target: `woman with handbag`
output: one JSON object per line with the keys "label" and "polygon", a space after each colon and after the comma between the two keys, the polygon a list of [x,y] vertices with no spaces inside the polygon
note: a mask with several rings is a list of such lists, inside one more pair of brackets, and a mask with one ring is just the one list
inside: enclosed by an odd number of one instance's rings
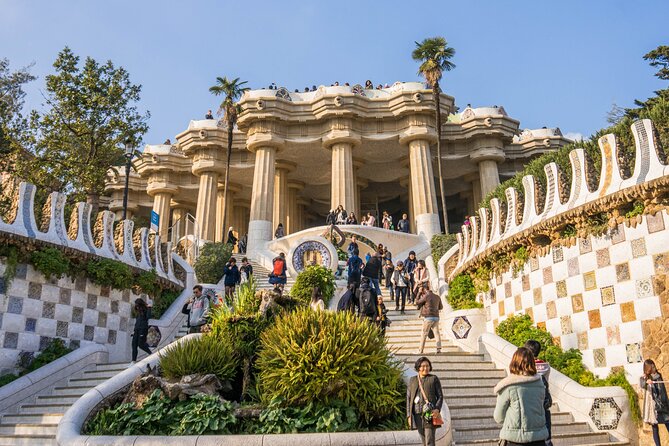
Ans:
{"label": "woman with handbag", "polygon": [[407,399],[406,410],[410,429],[417,429],[420,436],[423,446],[435,446],[435,430],[443,424],[440,411],[443,403],[443,398],[442,387],[439,378],[435,375],[431,375],[432,367],[430,360],[426,357],[420,357],[415,364],[415,369],[419,374],[411,378],[407,390]]}
{"label": "woman with handbag", "polygon": [[545,387],[541,377],[537,372],[534,355],[528,348],[521,347],[514,353],[509,369],[509,375],[498,383],[494,389],[497,399],[494,415],[495,421],[503,425],[499,435],[501,446],[528,445],[533,446],[545,446],[545,441],[548,437],[544,407]]}
{"label": "woman with handbag", "polygon": [[644,363],[644,374],[640,380],[640,387],[644,390],[643,419],[644,422],[651,425],[654,443],[656,446],[660,446],[659,428],[659,424],[664,424],[669,432],[669,401],[662,376],[657,370],[656,366],[653,360],[647,359]]}

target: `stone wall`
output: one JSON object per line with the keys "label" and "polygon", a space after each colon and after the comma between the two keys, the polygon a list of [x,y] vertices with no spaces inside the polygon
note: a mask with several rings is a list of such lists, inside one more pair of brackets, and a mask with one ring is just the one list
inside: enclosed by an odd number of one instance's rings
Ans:
{"label": "stone wall", "polygon": [[[20,352],[37,352],[44,349],[53,338],[61,338],[72,348],[98,343],[108,345],[111,362],[127,359],[130,347],[131,335],[134,324],[131,313],[132,302],[140,296],[128,290],[122,291],[99,286],[82,277],[73,281],[68,277],[48,280],[30,265],[18,264],[15,277],[8,286],[0,279],[0,375],[14,371]],[[0,262],[0,277],[4,275],[6,264],[4,257]]]}
{"label": "stone wall", "polygon": [[[669,216],[665,210],[652,215],[645,215],[635,227],[620,225],[607,236],[579,238],[573,246],[553,246],[547,255],[533,258],[515,275],[510,271],[492,278],[490,291],[484,298],[488,331],[493,332],[499,322],[514,314],[529,314],[537,326],[547,329],[564,349],[577,348],[583,353],[583,360],[587,367],[599,376],[607,376],[612,367],[624,367],[631,382],[636,384],[642,372],[642,358],[655,357],[660,352],[649,348],[661,339],[669,340],[669,332],[663,321],[660,296],[665,296],[665,282],[669,264]],[[662,331],[663,335],[650,340],[647,333]],[[669,363],[669,355],[659,358]]]}

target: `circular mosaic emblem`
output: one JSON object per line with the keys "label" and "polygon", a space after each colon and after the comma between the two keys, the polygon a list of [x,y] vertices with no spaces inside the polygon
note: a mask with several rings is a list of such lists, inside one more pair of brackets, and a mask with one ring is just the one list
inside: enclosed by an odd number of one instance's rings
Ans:
{"label": "circular mosaic emblem", "polygon": [[310,241],[306,241],[297,246],[293,252],[292,259],[293,267],[298,273],[305,269],[307,266],[318,265],[330,268],[332,260],[330,251],[326,245],[319,241],[312,240]]}

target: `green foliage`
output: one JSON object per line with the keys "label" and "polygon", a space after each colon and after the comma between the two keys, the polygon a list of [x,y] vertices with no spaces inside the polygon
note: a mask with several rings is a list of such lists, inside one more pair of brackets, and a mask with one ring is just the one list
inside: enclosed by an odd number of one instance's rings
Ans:
{"label": "green foliage", "polygon": [[595,236],[599,236],[607,232],[608,228],[609,228],[608,223],[610,218],[610,214],[604,212],[591,215],[586,218],[585,225],[588,229],[589,233]]}
{"label": "green foliage", "polygon": [[95,283],[102,286],[109,286],[117,289],[124,290],[130,288],[133,284],[133,273],[129,266],[119,261],[101,258],[102,259],[89,261],[86,266],[86,271],[89,279]]}
{"label": "green foliage", "polygon": [[159,286],[157,273],[154,268],[149,271],[143,271],[136,275],[134,280],[135,284],[139,289],[142,293],[146,293],[150,296],[155,297],[159,295],[162,288]]}
{"label": "green foliage", "polygon": [[334,274],[330,269],[319,265],[307,266],[303,271],[299,273],[293,286],[290,292],[290,296],[298,302],[308,305],[311,299],[313,288],[318,286],[321,291],[326,308],[334,294],[335,289]]}
{"label": "green foliage", "polygon": [[448,302],[454,310],[470,309],[475,308],[480,308],[483,306],[478,302],[476,300],[476,291],[471,277],[467,274],[459,274],[450,282],[447,298]]}
{"label": "green foliage", "polygon": [[31,361],[22,374],[29,373],[73,351],[73,350],[65,346],[64,341],[58,338],[54,338],[50,343],[42,352]]}
{"label": "green foliage", "polygon": [[159,296],[154,301],[152,309],[152,318],[159,319],[169,308],[176,299],[180,296],[182,291],[174,290],[163,290]]}
{"label": "green foliage", "polygon": [[14,374],[6,374],[0,376],[0,387],[1,387],[19,378],[19,376]]}
{"label": "green foliage", "polygon": [[328,406],[311,402],[302,407],[284,407],[284,402],[280,400],[273,400],[261,413],[257,433],[262,434],[277,434],[307,432],[340,432],[353,430],[358,425],[358,416],[355,409],[338,400],[334,400]]}
{"label": "green foliage", "polygon": [[18,264],[18,259],[19,253],[17,247],[12,245],[0,247],[0,255],[6,257],[5,271],[3,276],[5,284],[5,289],[9,290],[11,284],[16,275],[17,268]]}
{"label": "green foliage", "polygon": [[546,330],[533,326],[532,318],[528,315],[518,315],[510,317],[499,323],[496,331],[498,335],[516,346],[521,346],[528,340],[532,339],[538,341],[542,347],[539,358],[549,362],[552,367],[582,385],[591,387],[610,386],[620,386],[628,393],[633,420],[637,423],[641,422],[641,416],[636,393],[625,377],[624,371],[613,371],[606,379],[599,378],[586,368],[582,361],[582,353],[576,349],[570,349],[566,351],[554,344],[551,334]]}
{"label": "green foliage", "polygon": [[226,339],[209,334],[205,334],[200,337],[166,348],[164,352],[160,352],[160,365],[163,375],[170,379],[179,379],[184,376],[192,374],[214,374],[222,381],[230,381],[234,377],[238,363],[238,358],[233,354],[232,339]]}
{"label": "green foliage", "polygon": [[644,213],[645,207],[644,203],[639,201],[635,201],[637,202],[634,202],[631,210],[625,213],[625,217],[628,218],[636,217],[637,215],[641,215]]}
{"label": "green foliage", "polygon": [[224,274],[224,269],[226,264],[230,258],[232,253],[232,245],[225,243],[206,243],[203,247],[193,267],[199,282],[216,284],[220,281]]}
{"label": "green foliage", "polygon": [[578,232],[574,224],[567,224],[561,232],[560,234],[561,238],[567,238],[574,237],[576,236]]}
{"label": "green foliage", "polygon": [[302,308],[278,318],[273,325],[262,333],[262,348],[257,363],[259,369],[258,384],[262,399],[266,404],[280,399],[286,407],[301,406],[310,403],[328,406],[338,401],[355,408],[363,421],[371,425],[372,420],[382,420],[402,412],[405,394],[401,365],[386,348],[383,335],[375,325],[348,312],[314,312],[307,308]]}
{"label": "green foliage", "polygon": [[43,274],[47,278],[49,279],[53,277],[60,278],[64,275],[69,273],[71,269],[71,263],[69,259],[60,249],[49,247],[31,253],[30,262],[36,270]]}
{"label": "green foliage", "polygon": [[431,247],[433,260],[436,264],[451,247],[457,244],[457,239],[455,234],[437,234],[432,237],[431,242]]}
{"label": "green foliage", "polygon": [[84,430],[85,435],[168,435],[172,436],[183,435],[228,434],[237,421],[234,415],[234,409],[230,402],[221,400],[216,396],[198,394],[184,401],[174,401],[167,398],[157,388],[139,409],[135,409],[132,403],[121,404],[114,408],[102,410],[86,423]]}
{"label": "green foliage", "polygon": [[474,286],[474,294],[485,293],[489,291],[490,287],[490,278],[491,272],[489,268],[485,265],[484,265],[477,268],[474,273],[472,278],[472,282]]}

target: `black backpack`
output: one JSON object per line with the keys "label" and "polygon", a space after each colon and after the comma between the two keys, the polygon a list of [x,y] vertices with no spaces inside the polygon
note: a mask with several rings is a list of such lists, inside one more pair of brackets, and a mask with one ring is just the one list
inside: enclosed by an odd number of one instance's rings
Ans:
{"label": "black backpack", "polygon": [[362,315],[370,317],[376,314],[375,308],[376,304],[376,300],[375,292],[369,288],[360,289],[359,306],[360,304],[360,312]]}

